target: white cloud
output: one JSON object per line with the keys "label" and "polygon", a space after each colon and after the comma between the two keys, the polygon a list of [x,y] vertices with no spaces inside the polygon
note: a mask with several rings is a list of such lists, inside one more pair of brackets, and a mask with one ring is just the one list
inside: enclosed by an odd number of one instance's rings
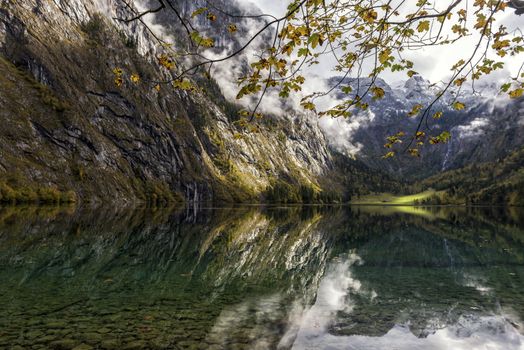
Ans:
{"label": "white cloud", "polygon": [[[450,67],[460,59],[467,59],[467,55],[473,51],[478,38],[476,33],[451,45],[424,48],[415,51],[405,50],[402,57],[414,61],[416,70],[433,83],[444,80],[449,77]],[[278,91],[268,90],[259,108],[263,113],[284,114],[296,114],[288,111],[302,111],[300,101],[303,96],[314,92],[327,91],[326,78],[341,74],[333,69],[336,64],[335,59],[330,55],[320,58],[320,64],[306,68],[300,73],[306,77],[306,82],[301,93],[292,93],[290,98],[284,100],[278,96]],[[252,108],[257,102],[257,98],[252,96],[236,100],[236,96],[239,89],[237,79],[245,72],[243,68],[248,63],[254,61],[262,46],[267,43],[267,38],[260,36],[245,50],[244,54],[213,66],[213,75],[227,98],[238,102],[248,108]],[[363,146],[351,141],[355,133],[362,125],[369,123],[374,117],[368,113],[346,119],[337,119],[321,118],[320,125],[330,143],[339,150],[350,155],[355,155]],[[251,14],[267,13],[279,17],[285,14],[290,1],[272,0],[238,0],[237,2],[244,11]],[[500,71],[483,81],[484,85],[494,82],[499,83],[515,73],[520,63],[512,57],[502,59],[506,65],[505,69]],[[486,119],[479,118],[470,124],[459,127],[462,134],[466,137],[471,137],[479,135],[487,123]],[[241,27],[249,30],[239,40],[241,45],[252,36],[264,25],[260,20],[244,19]],[[500,15],[498,21],[507,25],[509,31],[519,27],[516,18],[508,9],[505,14]],[[325,110],[335,105],[338,101],[329,96],[315,101],[319,110]],[[221,52],[214,51],[207,52],[206,56],[210,58],[221,58],[232,52],[233,46],[223,47]],[[404,73],[390,73],[383,74],[382,78],[390,83],[406,78]],[[401,16],[405,16],[415,5],[415,0],[408,1],[401,9]],[[445,8],[451,0],[435,2],[436,9]],[[363,76],[372,66],[368,64],[363,70]],[[158,26],[154,29],[162,34],[162,28]],[[443,34],[444,36],[450,33],[449,27]]]}
{"label": "white cloud", "polygon": [[[477,30],[471,30],[472,34],[452,44],[421,48],[416,50],[411,50],[407,48],[403,51],[403,58],[411,60],[415,63],[415,70],[433,83],[441,81],[449,77],[451,73],[450,68],[460,59],[467,59],[474,49],[480,38],[480,35]],[[290,1],[272,0],[240,0],[239,3],[260,8],[262,12],[280,16],[284,14]],[[496,15],[496,26],[505,25],[510,33],[519,28],[522,22],[522,16],[516,16],[511,8],[507,8],[504,12]],[[508,55],[503,58],[496,56],[494,50],[490,49],[488,53],[489,58],[504,62],[507,74],[506,79],[511,74],[515,75],[523,62]],[[414,12],[416,1],[393,0],[391,7],[396,8],[401,1],[405,3],[399,8],[400,15],[399,19],[403,18],[406,14]],[[385,72],[381,77],[389,83],[396,81],[400,78],[405,78],[405,72],[397,73]],[[326,77],[334,76],[332,68],[325,69],[327,65],[333,66],[334,59],[323,67],[317,70],[320,74]],[[451,0],[439,1],[434,0],[435,8],[442,11],[453,2]],[[468,10],[468,23],[474,23],[476,19],[471,2],[467,4]],[[454,21],[450,21],[441,34],[441,37],[452,36],[451,27]],[[368,67],[363,71],[369,70],[372,65],[369,61]],[[483,50],[479,50],[477,57],[478,58]]]}
{"label": "white cloud", "polygon": [[485,127],[489,125],[489,120],[483,117],[479,117],[472,120],[469,124],[457,126],[457,130],[459,131],[461,137],[466,138],[478,137],[482,135],[485,131]]}
{"label": "white cloud", "polygon": [[355,133],[364,125],[369,124],[374,119],[375,115],[368,109],[366,112],[355,115],[348,119],[338,118],[321,118],[319,123],[327,138],[331,145],[337,149],[340,152],[353,157],[362,149],[363,145],[352,141]]}

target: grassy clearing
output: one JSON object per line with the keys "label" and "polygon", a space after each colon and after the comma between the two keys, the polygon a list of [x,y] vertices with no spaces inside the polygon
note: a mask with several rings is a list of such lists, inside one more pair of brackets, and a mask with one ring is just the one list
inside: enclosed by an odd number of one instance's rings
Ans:
{"label": "grassy clearing", "polygon": [[359,197],[361,198],[352,200],[350,204],[358,204],[381,205],[414,205],[416,201],[421,202],[433,196],[437,195],[437,196],[441,195],[443,191],[428,190],[416,194],[403,196],[395,195],[388,193],[373,194]]}

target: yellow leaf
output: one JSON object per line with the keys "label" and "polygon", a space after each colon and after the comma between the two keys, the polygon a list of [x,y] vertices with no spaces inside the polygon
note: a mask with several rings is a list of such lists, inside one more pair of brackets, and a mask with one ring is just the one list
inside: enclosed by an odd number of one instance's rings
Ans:
{"label": "yellow leaf", "polygon": [[477,21],[475,25],[474,26],[475,29],[481,29],[485,27],[487,20],[486,22],[486,17],[484,14],[480,13],[478,14],[477,15]]}
{"label": "yellow leaf", "polygon": [[157,57],[159,64],[167,69],[172,69],[175,65],[173,60],[172,59],[172,58],[165,54],[163,54],[158,57]]}
{"label": "yellow leaf", "polygon": [[138,74],[134,73],[135,74],[132,74],[130,78],[133,83],[137,84],[140,80],[140,78]]}
{"label": "yellow leaf", "polygon": [[426,20],[419,22],[419,23],[417,27],[417,31],[421,33],[421,32],[428,31],[430,27],[430,22],[427,20]]}
{"label": "yellow leaf", "polygon": [[457,101],[453,103],[453,107],[454,109],[459,111],[464,109],[465,107],[466,106],[462,103]]}
{"label": "yellow leaf", "polygon": [[116,77],[115,78],[114,82],[117,87],[121,87],[123,85],[123,81],[124,82],[122,77],[118,76]]}
{"label": "yellow leaf", "polygon": [[173,83],[173,87],[183,90],[192,90],[195,88],[191,81],[187,79],[178,79],[180,80],[175,80]]}
{"label": "yellow leaf", "polygon": [[411,156],[418,157],[420,156],[419,150],[415,148],[412,148],[408,149],[408,151]]}
{"label": "yellow leaf", "polygon": [[514,90],[509,92],[509,96],[512,98],[518,98],[522,96],[524,92],[524,89],[520,88],[518,88]]}
{"label": "yellow leaf", "polygon": [[389,152],[388,152],[381,158],[388,159],[386,158],[391,158],[395,156],[395,152],[391,151]]}
{"label": "yellow leaf", "polygon": [[372,23],[377,19],[378,15],[376,11],[372,9],[368,9],[370,10],[364,11],[362,12],[361,17],[366,21],[369,23]]}
{"label": "yellow leaf", "polygon": [[389,48],[384,50],[379,53],[379,60],[381,64],[383,64],[388,61],[389,58],[391,54],[391,48],[390,50]]}
{"label": "yellow leaf", "polygon": [[423,107],[423,105],[419,104],[415,104],[412,109],[408,114],[408,116],[414,116],[418,114]]}
{"label": "yellow leaf", "polygon": [[375,86],[371,88],[371,92],[372,92],[374,100],[375,99],[380,99],[384,97],[385,93],[383,89],[379,87]]}
{"label": "yellow leaf", "polygon": [[499,50],[510,46],[510,41],[508,40],[495,40],[494,44],[492,46],[493,49]]}
{"label": "yellow leaf", "polygon": [[454,81],[454,85],[459,86],[461,86],[466,80],[466,78],[459,78]]}
{"label": "yellow leaf", "polygon": [[229,24],[228,26],[228,30],[230,33],[234,33],[237,32],[237,26],[234,24]]}

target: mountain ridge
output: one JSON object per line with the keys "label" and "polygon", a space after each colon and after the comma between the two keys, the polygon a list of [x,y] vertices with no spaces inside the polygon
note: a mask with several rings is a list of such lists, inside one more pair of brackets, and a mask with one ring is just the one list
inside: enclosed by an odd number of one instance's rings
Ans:
{"label": "mountain ridge", "polygon": [[[113,18],[127,18],[129,12],[117,1],[74,1],[60,6],[56,3],[36,4],[2,2],[0,14],[1,89],[0,96],[5,106],[0,115],[5,125],[0,132],[1,173],[0,192],[3,201],[31,201],[35,199],[65,201],[62,194],[74,192],[70,200],[162,203],[169,202],[258,202],[271,194],[275,201],[332,201],[344,198],[344,184],[333,182],[339,170],[334,166],[333,153],[316,122],[301,114],[264,120],[254,125],[255,131],[238,125],[237,107],[226,101],[213,81],[195,81],[197,88],[190,92],[162,86],[160,92],[146,82],[172,78],[172,73],[157,64],[157,58],[161,53],[144,28],[134,24],[128,26]],[[140,76],[140,83],[132,82],[131,73]],[[373,185],[364,183],[365,176],[360,176],[362,189]],[[55,193],[49,198],[42,198],[46,190]],[[110,12],[102,15],[98,12],[102,7]],[[115,85],[116,79],[121,77],[121,87]],[[350,164],[356,161],[344,158]]]}
{"label": "mountain ridge", "polygon": [[[466,105],[465,111],[456,111],[450,106],[455,97],[452,93],[447,93],[435,105],[427,121],[423,125],[423,130],[429,134],[437,134],[443,131],[448,131],[452,134],[449,142],[445,144],[424,146],[420,158],[415,158],[402,151],[402,144],[395,158],[384,160],[380,158],[387,151],[383,146],[387,137],[401,131],[411,135],[417,129],[419,122],[418,116],[408,118],[408,113],[415,104],[427,105],[433,99],[438,90],[422,77],[416,75],[398,86],[393,87],[380,78],[374,82],[386,92],[384,98],[369,103],[369,112],[374,116],[353,133],[353,142],[362,144],[361,150],[356,156],[371,168],[389,172],[399,178],[415,180],[434,175],[442,171],[462,168],[472,162],[490,162],[506,156],[519,149],[524,138],[524,99],[511,99],[502,97],[478,95],[471,92],[462,92],[458,99]],[[347,96],[341,90],[343,86],[352,86],[355,94],[357,80],[347,78],[342,81],[335,95],[339,100]],[[371,84],[370,78],[362,78],[358,83],[362,89]],[[430,117],[437,111],[443,111],[443,116],[437,121]],[[333,86],[340,81],[340,77],[332,77],[328,83]]]}

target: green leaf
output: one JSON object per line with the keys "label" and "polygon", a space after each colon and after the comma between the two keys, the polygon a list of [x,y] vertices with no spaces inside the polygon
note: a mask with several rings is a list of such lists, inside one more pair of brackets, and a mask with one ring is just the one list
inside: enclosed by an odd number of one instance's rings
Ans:
{"label": "green leaf", "polygon": [[193,18],[203,13],[209,9],[205,7],[202,7],[197,9],[191,14],[192,19]]}
{"label": "green leaf", "polygon": [[317,47],[319,43],[320,39],[320,35],[317,33],[315,33],[311,35],[308,41],[311,45],[313,49]]}
{"label": "green leaf", "polygon": [[504,92],[508,92],[508,91],[511,87],[511,83],[506,83],[501,86],[501,90]]}
{"label": "green leaf", "polygon": [[303,102],[302,105],[304,109],[309,110],[315,111],[316,109],[316,107],[314,103],[310,102]]}
{"label": "green leaf", "polygon": [[351,86],[345,86],[341,88],[341,90],[343,93],[348,94],[352,92],[352,90]]}
{"label": "green leaf", "polygon": [[298,51],[298,57],[305,56],[307,56],[309,54],[309,50],[306,48],[300,48]]}

